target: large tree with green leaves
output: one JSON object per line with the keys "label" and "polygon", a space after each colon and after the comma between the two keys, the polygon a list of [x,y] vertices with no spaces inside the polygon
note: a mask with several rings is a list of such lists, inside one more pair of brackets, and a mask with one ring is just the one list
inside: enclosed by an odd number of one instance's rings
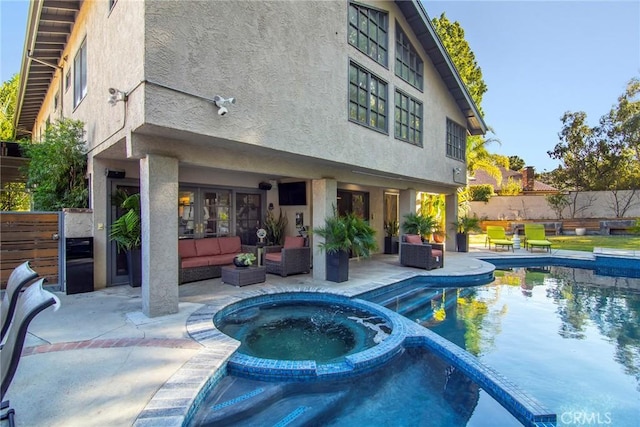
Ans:
{"label": "large tree with green leaves", "polygon": [[[448,53],[471,97],[478,108],[480,114],[484,115],[482,108],[482,99],[487,90],[487,86],[483,78],[482,71],[469,44],[465,38],[465,32],[458,21],[451,22],[443,12],[440,16],[432,19],[432,24]],[[502,175],[487,147],[491,142],[500,142],[495,138],[485,138],[481,136],[472,136],[467,138],[466,160],[468,169],[471,173],[478,169],[483,169],[498,181],[502,182]]]}
{"label": "large tree with green leaves", "polygon": [[14,74],[8,81],[5,81],[0,89],[0,139],[5,140],[13,140],[14,136],[14,129],[13,120],[15,111],[19,80],[18,74]]}
{"label": "large tree with green leaves", "polygon": [[34,209],[44,211],[55,211],[65,208],[84,208],[88,206],[88,187],[85,179],[87,160],[85,143],[83,139],[84,131],[84,124],[80,121],[68,119],[63,119],[47,127],[42,141],[26,143],[25,153],[30,160],[27,173],[28,179],[28,186],[32,189]]}

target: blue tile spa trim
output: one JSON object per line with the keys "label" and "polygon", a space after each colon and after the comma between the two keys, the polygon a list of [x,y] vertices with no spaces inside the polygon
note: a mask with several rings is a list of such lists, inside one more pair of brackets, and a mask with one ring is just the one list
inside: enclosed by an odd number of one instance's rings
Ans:
{"label": "blue tile spa trim", "polygon": [[326,293],[288,293],[263,295],[246,299],[226,307],[214,315],[214,322],[239,309],[258,305],[284,301],[319,302],[345,305],[367,311],[384,318],[392,325],[392,334],[380,344],[361,352],[346,357],[344,362],[317,365],[315,361],[290,361],[261,359],[237,353],[230,358],[227,365],[229,373],[254,379],[272,381],[313,382],[353,377],[376,369],[409,347],[425,348],[463,372],[486,391],[521,422],[527,426],[538,427],[546,423],[556,425],[556,415],[492,368],[485,365],[468,352],[433,332],[386,308],[365,300]]}
{"label": "blue tile spa trim", "polygon": [[255,357],[240,353],[235,353],[229,360],[227,366],[228,372],[235,375],[258,380],[271,381],[308,382],[324,381],[349,377],[362,374],[377,368],[402,352],[404,337],[404,322],[399,321],[397,314],[389,310],[367,301],[354,299],[339,295],[327,293],[307,292],[297,292],[263,295],[245,299],[222,309],[213,317],[214,325],[228,315],[241,309],[269,304],[293,301],[341,305],[358,309],[382,318],[390,325],[392,330],[390,335],[378,345],[357,353],[346,356],[344,361],[328,364],[318,364],[312,360],[299,361],[266,359]]}

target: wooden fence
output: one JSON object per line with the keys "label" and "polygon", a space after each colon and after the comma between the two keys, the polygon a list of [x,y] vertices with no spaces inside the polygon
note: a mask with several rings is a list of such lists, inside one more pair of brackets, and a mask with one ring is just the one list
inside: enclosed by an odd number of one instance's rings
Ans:
{"label": "wooden fence", "polygon": [[31,261],[31,266],[41,277],[45,277],[50,285],[59,283],[58,267],[59,263],[59,213],[5,212],[0,212],[0,288],[4,289],[10,274],[16,266],[27,260]]}

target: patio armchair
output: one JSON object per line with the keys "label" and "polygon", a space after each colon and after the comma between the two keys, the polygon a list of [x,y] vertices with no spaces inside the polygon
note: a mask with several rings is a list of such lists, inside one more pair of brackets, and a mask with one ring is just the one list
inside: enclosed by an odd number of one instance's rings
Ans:
{"label": "patio armchair", "polygon": [[10,426],[14,426],[14,416],[15,412],[10,406],[9,401],[3,400],[16,371],[19,363],[29,325],[35,316],[42,311],[50,306],[55,305],[56,311],[60,304],[58,297],[42,288],[42,285],[45,279],[40,279],[30,286],[23,292],[19,296],[15,308],[14,317],[7,332],[6,340],[0,351],[0,408],[3,412],[0,419],[7,419]]}
{"label": "patio armchair", "polygon": [[487,241],[489,246],[489,250],[491,250],[491,246],[493,243],[495,251],[499,245],[500,246],[507,249],[511,246],[512,252],[514,251],[513,242],[506,237],[506,233],[504,228],[500,226],[486,226],[487,236]]}
{"label": "patio armchair", "polygon": [[30,266],[29,261],[26,261],[15,268],[10,275],[8,279],[4,295],[0,305],[0,342],[3,341],[12,320],[18,298],[23,287],[39,276]]}
{"label": "patio armchair", "polygon": [[543,224],[525,224],[524,233],[525,231],[525,242],[524,240],[525,249],[532,251],[534,247],[540,247],[550,252],[552,243],[546,239],[545,228]]}
{"label": "patio armchair", "polygon": [[402,235],[400,245],[400,265],[421,268],[429,270],[437,268],[442,268],[444,265],[444,249],[443,244],[429,243],[423,243],[419,235]]}
{"label": "patio armchair", "polygon": [[306,238],[299,236],[286,236],[283,247],[278,246],[272,247],[268,246],[264,247],[265,252],[264,257],[264,264],[267,273],[276,274],[285,277],[292,274],[309,273],[311,262],[311,248],[306,245]]}

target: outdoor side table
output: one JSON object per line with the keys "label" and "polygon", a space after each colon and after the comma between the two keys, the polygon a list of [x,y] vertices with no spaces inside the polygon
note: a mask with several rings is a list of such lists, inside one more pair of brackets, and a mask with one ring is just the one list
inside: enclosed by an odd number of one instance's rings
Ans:
{"label": "outdoor side table", "polygon": [[221,278],[222,282],[236,286],[243,286],[265,282],[266,278],[266,268],[262,266],[236,267],[235,266],[224,266],[222,269],[222,276]]}

